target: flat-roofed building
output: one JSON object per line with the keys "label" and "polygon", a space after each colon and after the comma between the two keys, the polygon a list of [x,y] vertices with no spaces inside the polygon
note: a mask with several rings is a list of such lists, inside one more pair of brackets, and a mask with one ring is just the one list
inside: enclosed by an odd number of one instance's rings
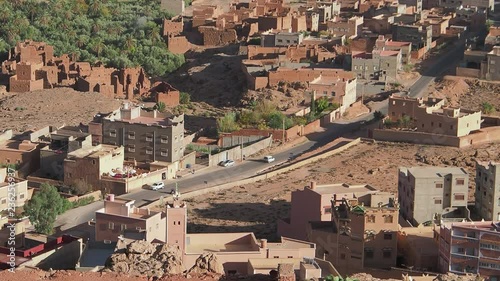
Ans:
{"label": "flat-roofed building", "polygon": [[401,215],[413,225],[418,225],[428,221],[432,221],[442,216],[448,216],[455,211],[467,208],[468,198],[469,176],[467,172],[462,168],[450,167],[413,167],[409,168],[399,167],[398,186],[398,200],[400,204],[400,209]]}
{"label": "flat-roofed building", "polygon": [[478,161],[476,164],[476,175],[475,182],[476,186],[475,195],[475,207],[476,211],[485,220],[500,220],[500,163],[492,162],[482,162]]}
{"label": "flat-roofed building", "polygon": [[[325,221],[330,222],[332,214],[332,205],[331,201],[334,197],[339,199],[353,200],[364,195],[377,192],[377,189],[369,185],[351,185],[343,183],[337,184],[332,184],[318,185],[314,182],[311,182],[310,186],[306,187],[302,190],[293,191],[291,197],[291,208],[289,218],[278,221],[278,234],[284,236],[303,240],[307,239],[307,234],[306,227],[309,222],[314,221]],[[336,201],[337,205],[341,201]]]}

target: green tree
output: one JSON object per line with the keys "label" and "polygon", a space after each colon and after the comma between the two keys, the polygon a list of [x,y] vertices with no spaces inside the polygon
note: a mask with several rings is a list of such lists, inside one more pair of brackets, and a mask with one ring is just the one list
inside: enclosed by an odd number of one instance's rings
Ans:
{"label": "green tree", "polygon": [[228,113],[223,117],[217,120],[218,128],[219,132],[223,132],[228,133],[233,132],[239,130],[239,126],[236,121],[236,113],[232,112]]}
{"label": "green tree", "polygon": [[315,109],[317,114],[319,114],[323,112],[324,110],[328,108],[329,104],[329,102],[327,98],[325,97],[321,97],[315,101],[316,107]]}
{"label": "green tree", "polygon": [[293,126],[293,120],[292,120],[288,118],[282,113],[278,111],[276,111],[270,115],[267,121],[267,125],[271,128],[276,129],[283,129],[283,124],[286,130],[287,129]]}
{"label": "green tree", "polygon": [[398,121],[399,126],[406,128],[410,127],[411,123],[411,118],[407,115],[405,115],[401,117]]}
{"label": "green tree", "polygon": [[43,183],[40,189],[24,207],[24,213],[28,216],[36,231],[45,234],[51,234],[53,231],[53,225],[58,215],[63,213],[70,208],[70,202],[66,199],[60,196],[55,186]]}
{"label": "green tree", "polygon": [[488,102],[484,102],[481,104],[482,112],[485,114],[491,114],[495,112],[496,111],[494,106],[490,103]]}
{"label": "green tree", "polygon": [[183,104],[189,104],[190,102],[190,95],[188,93],[184,92],[180,92],[180,103]]}

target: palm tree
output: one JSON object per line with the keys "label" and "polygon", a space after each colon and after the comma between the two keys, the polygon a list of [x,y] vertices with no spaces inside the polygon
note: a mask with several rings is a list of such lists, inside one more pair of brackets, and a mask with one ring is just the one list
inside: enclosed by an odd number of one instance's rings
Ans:
{"label": "palm tree", "polygon": [[99,0],[91,0],[89,4],[89,11],[90,11],[92,15],[98,15],[100,13],[101,7],[101,1]]}
{"label": "palm tree", "polygon": [[158,26],[154,26],[148,30],[148,35],[153,43],[155,43],[160,37],[160,30]]}
{"label": "palm tree", "polygon": [[92,46],[92,50],[97,54],[98,58],[102,52],[106,47],[106,46],[101,39],[97,39],[93,42]]}
{"label": "palm tree", "polygon": [[125,40],[124,45],[127,50],[127,51],[131,51],[135,46],[136,44],[136,40],[133,36],[132,34],[128,34],[125,36]]}

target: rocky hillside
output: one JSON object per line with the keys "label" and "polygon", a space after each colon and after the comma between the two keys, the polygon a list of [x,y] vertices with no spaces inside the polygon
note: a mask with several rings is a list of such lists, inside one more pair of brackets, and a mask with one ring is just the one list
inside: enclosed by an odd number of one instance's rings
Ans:
{"label": "rocky hillside", "polygon": [[221,276],[224,272],[222,265],[218,261],[216,257],[213,253],[204,253],[196,260],[195,265],[185,272],[182,260],[182,254],[180,250],[177,246],[155,243],[149,243],[145,241],[135,241],[127,245],[117,245],[123,250],[119,250],[108,259],[104,272],[112,272],[134,276],[145,276],[158,278],[168,275],[176,275],[183,274],[187,276],[214,275]]}

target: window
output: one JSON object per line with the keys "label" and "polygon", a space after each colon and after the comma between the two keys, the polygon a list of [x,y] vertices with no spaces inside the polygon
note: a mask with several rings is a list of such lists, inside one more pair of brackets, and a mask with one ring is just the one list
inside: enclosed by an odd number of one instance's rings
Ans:
{"label": "window", "polygon": [[159,224],[157,222],[156,227],[156,229],[159,229]]}
{"label": "window", "polygon": [[453,125],[450,125],[450,129],[453,130]]}
{"label": "window", "polygon": [[332,98],[333,96],[334,98],[336,94],[333,90],[331,93]]}
{"label": "window", "polygon": [[22,193],[19,195],[19,199],[24,199],[25,198],[25,194],[23,193]]}
{"label": "window", "polygon": [[327,214],[331,214],[332,212],[332,208],[330,207],[324,207],[324,213]]}
{"label": "window", "polygon": [[6,204],[7,200],[6,198],[2,198],[1,200],[1,204]]}
{"label": "window", "polygon": [[148,142],[152,142],[153,141],[153,137],[151,136],[146,136],[146,141]]}
{"label": "window", "polygon": [[131,152],[135,152],[135,147],[136,146],[132,145],[128,147],[128,151]]}
{"label": "window", "polygon": [[235,270],[228,270],[228,275],[236,275],[237,271]]}
{"label": "window", "polygon": [[323,91],[323,95],[326,96],[328,95],[328,92],[327,91]]}
{"label": "window", "polygon": [[442,127],[442,123],[439,123],[439,127],[441,128]]}
{"label": "window", "polygon": [[436,183],[436,188],[443,188],[443,184],[441,183]]}
{"label": "window", "polygon": [[384,233],[384,240],[392,240],[392,233]]}
{"label": "window", "polygon": [[121,224],[121,231],[123,231],[127,229],[127,225],[125,224]]}
{"label": "window", "polygon": [[146,148],[146,154],[150,154],[149,155],[153,154],[153,149],[151,148]]}
{"label": "window", "polygon": [[168,155],[167,151],[163,150],[162,152],[161,150],[161,154],[160,152],[161,156],[167,157],[165,156],[169,156]]}
{"label": "window", "polygon": [[180,225],[180,223],[182,222],[178,221],[178,225]]}
{"label": "window", "polygon": [[465,184],[465,180],[463,179],[456,179],[456,184],[459,185],[464,185]]}
{"label": "window", "polygon": [[375,217],[374,215],[370,215],[368,216],[367,217],[367,222],[370,223],[375,223]]}
{"label": "window", "polygon": [[173,224],[176,225],[176,221],[174,221]]}
{"label": "window", "polygon": [[436,204],[442,204],[442,200],[440,199],[435,199],[434,202]]}
{"label": "window", "polygon": [[455,194],[454,197],[455,201],[456,200],[462,201],[465,200],[465,195],[463,194]]}
{"label": "window", "polygon": [[128,139],[135,139],[135,132],[129,132],[128,135]]}
{"label": "window", "polygon": [[431,122],[431,127],[435,125],[433,124],[435,123]]}
{"label": "window", "polygon": [[357,70],[359,68],[356,66],[354,66],[354,69]]}
{"label": "window", "polygon": [[272,258],[279,258],[279,256],[275,256]]}
{"label": "window", "polygon": [[374,256],[374,252],[372,248],[365,248],[364,253],[365,251],[365,258],[370,259],[372,259]]}
{"label": "window", "polygon": [[112,230],[114,229],[114,223],[113,222],[109,222],[108,224],[108,228]]}
{"label": "window", "polygon": [[116,130],[110,130],[109,135],[111,137],[116,137]]}
{"label": "window", "polygon": [[392,249],[386,249],[388,248],[384,249],[383,250],[383,258],[391,258],[392,254]]}
{"label": "window", "polygon": [[293,258],[293,256],[288,256],[288,258]]}
{"label": "window", "polygon": [[465,249],[463,248],[457,248],[457,253],[464,253],[465,251]]}
{"label": "window", "polygon": [[92,164],[95,165],[96,165],[96,160],[92,160]]}
{"label": "window", "polygon": [[387,223],[393,223],[393,217],[392,215],[388,215],[384,217],[384,222]]}
{"label": "window", "polygon": [[161,138],[161,143],[168,143],[168,138],[169,137],[165,136]]}

